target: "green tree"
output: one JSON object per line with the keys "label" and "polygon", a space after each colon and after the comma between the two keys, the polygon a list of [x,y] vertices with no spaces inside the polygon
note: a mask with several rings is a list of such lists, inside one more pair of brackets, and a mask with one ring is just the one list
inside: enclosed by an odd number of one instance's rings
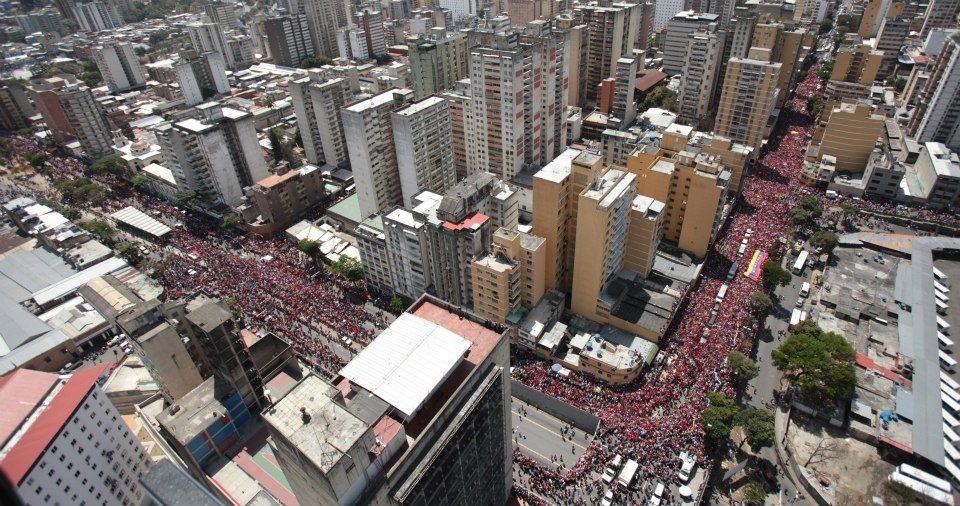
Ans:
{"label": "green tree", "polygon": [[114,249],[117,256],[127,261],[129,264],[136,264],[140,257],[138,249],[134,243],[127,241],[122,241],[117,243]]}
{"label": "green tree", "polygon": [[295,132],[294,139],[294,144],[298,147],[302,149],[304,147],[302,138],[302,134],[300,128],[298,127]]}
{"label": "green tree", "polygon": [[100,158],[93,163],[90,170],[95,174],[100,175],[110,174],[116,176],[121,176],[126,173],[127,169],[126,163],[120,155],[112,154]]}
{"label": "green tree", "polygon": [[842,211],[845,216],[855,216],[859,213],[859,209],[852,205],[845,203],[840,205]]}
{"label": "green tree", "polygon": [[841,335],[831,332],[824,332],[813,322],[803,322],[794,328],[788,339],[772,352],[772,360],[775,367],[784,372],[784,376],[803,393],[806,398],[814,402],[833,404],[852,392],[856,384],[855,360],[856,354],[852,346]]}
{"label": "green tree", "polygon": [[392,311],[397,314],[404,312],[409,305],[408,301],[403,297],[398,295],[394,295],[391,299],[390,303]]}
{"label": "green tree", "polygon": [[139,191],[147,191],[150,187],[150,178],[142,174],[138,174],[132,178],[131,183],[133,188]]}
{"label": "green tree", "polygon": [[36,169],[41,169],[44,165],[48,158],[48,156],[46,153],[34,152],[29,152],[24,155],[24,159],[32,166]]}
{"label": "green tree", "polygon": [[283,148],[284,144],[282,140],[281,134],[278,128],[269,129],[268,135],[269,143],[270,141],[272,155],[275,163],[278,163],[283,160]]}
{"label": "green tree", "polygon": [[112,240],[116,233],[115,229],[108,223],[102,220],[96,219],[91,219],[93,220],[82,221],[78,223],[79,226],[93,235],[102,241],[106,241],[108,242]]}
{"label": "green tree", "polygon": [[722,442],[729,438],[731,421],[738,411],[738,409],[733,400],[718,392],[708,392],[707,396],[710,406],[702,412],[701,421],[702,427],[707,437],[715,443]]}
{"label": "green tree", "polygon": [[813,218],[810,213],[803,209],[798,207],[799,208],[794,208],[789,211],[791,217],[791,221],[794,226],[802,226],[808,224]]}
{"label": "green tree", "polygon": [[78,209],[71,207],[63,207],[59,212],[65,217],[71,221],[75,221],[81,218],[82,214]]}
{"label": "green tree", "polygon": [[834,26],[832,20],[828,19],[826,19],[820,23],[819,31],[822,34],[828,33],[833,27]]}
{"label": "green tree", "polygon": [[103,82],[102,74],[98,71],[87,71],[89,72],[84,72],[79,75],[78,78],[91,88],[100,86]]}
{"label": "green tree", "polygon": [[311,258],[316,258],[320,251],[320,245],[315,241],[307,239],[303,239],[298,242],[297,248],[302,252]]}
{"label": "green tree", "polygon": [[757,481],[749,481],[744,487],[744,498],[750,505],[763,505],[766,499],[766,492],[763,485]]}
{"label": "green tree", "polygon": [[833,62],[825,62],[820,68],[818,75],[821,79],[829,79],[833,71],[834,66]]}
{"label": "green tree", "polygon": [[321,67],[330,64],[330,59],[324,56],[320,55],[315,55],[313,56],[308,56],[304,58],[300,61],[300,68],[312,68]]}
{"label": "green tree", "polygon": [[761,318],[765,317],[769,313],[772,308],[773,303],[769,296],[764,292],[759,290],[752,293],[750,297],[750,307],[754,314]]}
{"label": "green tree", "polygon": [[200,195],[195,191],[185,191],[183,192],[179,192],[175,194],[173,202],[175,206],[182,207],[192,207],[199,203],[200,199]]}
{"label": "green tree", "polygon": [[737,377],[739,381],[748,381],[754,378],[758,375],[759,369],[754,361],[744,354],[738,351],[731,351],[727,357],[727,362],[733,374]]}
{"label": "green tree", "polygon": [[734,418],[734,424],[743,428],[746,435],[746,441],[754,452],[758,452],[765,447],[769,447],[773,445],[775,436],[774,417],[770,411],[750,406],[737,413]]}
{"label": "green tree", "polygon": [[243,219],[239,216],[235,214],[231,214],[224,217],[221,224],[223,229],[231,230],[236,229],[240,227],[244,224]]}
{"label": "green tree", "polygon": [[351,257],[343,255],[330,265],[330,270],[336,274],[338,274],[352,281],[359,281],[363,276],[363,269],[361,263]]}
{"label": "green tree", "polygon": [[778,262],[772,260],[768,260],[764,262],[762,269],[762,278],[763,284],[769,288],[772,288],[776,286],[786,286],[792,280],[792,276],[790,272],[780,266]]}
{"label": "green tree", "polygon": [[836,233],[825,231],[818,231],[812,235],[809,241],[812,246],[816,248],[820,248],[827,253],[831,253],[839,243],[839,239]]}
{"label": "green tree", "polygon": [[644,110],[652,108],[660,108],[672,111],[676,111],[677,107],[677,93],[671,90],[665,85],[661,85],[654,88],[647,93],[642,104]]}

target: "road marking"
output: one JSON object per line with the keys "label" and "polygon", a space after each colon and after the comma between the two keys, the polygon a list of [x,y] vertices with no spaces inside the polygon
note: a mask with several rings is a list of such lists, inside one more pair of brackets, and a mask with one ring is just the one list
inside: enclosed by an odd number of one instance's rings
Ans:
{"label": "road marking", "polygon": [[545,456],[542,454],[525,445],[518,442],[517,445],[518,446],[529,451],[539,457],[542,461],[544,463],[551,466],[555,464],[550,461],[549,457]]}
{"label": "road marking", "polygon": [[[528,417],[527,420],[530,423],[539,427],[545,431],[554,435],[562,439],[566,437],[559,433],[534,421]],[[586,447],[572,440],[566,442],[569,442],[582,450],[586,451]],[[515,411],[510,411],[518,416],[522,416],[521,414]]]}

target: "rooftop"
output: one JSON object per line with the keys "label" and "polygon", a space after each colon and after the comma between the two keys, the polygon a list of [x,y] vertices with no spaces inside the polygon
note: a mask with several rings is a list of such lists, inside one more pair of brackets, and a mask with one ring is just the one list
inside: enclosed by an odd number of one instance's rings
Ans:
{"label": "rooftop", "polygon": [[220,326],[224,323],[233,319],[232,313],[217,301],[208,300],[187,312],[186,319],[206,332],[210,332]]}
{"label": "rooftop", "polygon": [[158,414],[156,420],[167,429],[174,438],[184,445],[188,443],[213,423],[213,421],[229,411],[219,399],[228,397],[232,393],[230,385],[216,376],[212,376],[178,400],[176,404]]}
{"label": "rooftop", "polygon": [[341,392],[312,373],[304,378],[284,396],[271,405],[264,414],[264,420],[291,441],[305,457],[313,461],[314,465],[324,473],[329,472],[354,444],[360,438],[369,430],[370,426],[333,399]]}
{"label": "rooftop", "polygon": [[534,175],[534,178],[544,179],[556,183],[560,183],[570,175],[572,162],[582,151],[572,148],[568,148],[556,158],[550,162]]}
{"label": "rooftop", "polygon": [[27,419],[29,415],[41,402],[48,394],[53,386],[57,383],[58,377],[54,374],[24,369],[18,369],[10,374],[0,378],[0,398],[3,402],[4,408],[0,413],[0,448],[2,448]]}

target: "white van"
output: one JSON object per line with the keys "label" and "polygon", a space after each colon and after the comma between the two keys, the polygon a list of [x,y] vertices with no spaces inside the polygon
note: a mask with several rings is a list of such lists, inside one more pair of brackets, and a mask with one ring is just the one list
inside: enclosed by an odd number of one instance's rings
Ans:
{"label": "white van", "polygon": [[810,285],[809,282],[803,282],[801,289],[799,294],[801,298],[806,298],[809,294],[810,289]]}
{"label": "white van", "polygon": [[655,488],[654,493],[654,497],[661,498],[665,490],[665,487],[663,483],[658,483]]}
{"label": "white van", "polygon": [[678,478],[684,483],[688,483],[695,471],[696,459],[692,456],[688,456],[684,461],[678,474]]}

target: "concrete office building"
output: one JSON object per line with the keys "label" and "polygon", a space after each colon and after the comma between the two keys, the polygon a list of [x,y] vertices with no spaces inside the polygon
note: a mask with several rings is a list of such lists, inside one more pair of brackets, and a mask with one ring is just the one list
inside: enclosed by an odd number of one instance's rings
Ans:
{"label": "concrete office building", "polygon": [[229,48],[227,40],[228,35],[220,25],[216,23],[202,22],[188,23],[185,28],[194,49],[199,53],[215,52],[220,54],[227,69],[232,70],[237,70],[252,62],[237,61],[235,58],[235,53]]}
{"label": "concrete office building", "polygon": [[717,134],[752,148],[754,153],[759,152],[766,130],[769,117],[775,106],[779,91],[776,86],[778,81],[781,64],[749,58],[731,58],[727,67],[727,73],[723,82],[721,98],[718,106],[715,130]]}
{"label": "concrete office building", "polygon": [[119,43],[111,41],[99,46],[94,49],[94,60],[103,78],[104,82],[112,92],[120,92],[145,86],[145,79],[144,74],[131,43]]}
{"label": "concrete office building", "polygon": [[67,87],[78,86],[79,80],[73,75],[64,74],[48,78],[32,79],[25,88],[29,97],[32,101],[55,141],[59,144],[65,144],[75,140],[76,135],[58,99],[58,91]]}
{"label": "concrete office building", "polygon": [[212,102],[195,107],[198,117],[160,125],[155,131],[166,158],[166,165],[172,172],[181,191],[197,191],[213,204],[238,205],[243,201],[243,188],[269,176],[267,165],[261,153],[254,126],[252,114]]}
{"label": "concrete office building", "polygon": [[925,200],[926,204],[937,207],[950,207],[960,205],[960,157],[945,145],[937,142],[925,142],[914,167],[920,191],[920,197]]}
{"label": "concrete office building", "polygon": [[525,311],[531,310],[544,295],[545,254],[544,239],[533,235],[503,228],[499,228],[493,233],[489,252],[473,261],[471,268],[473,288],[473,312],[480,317],[499,323],[517,325]]}
{"label": "concrete office building", "polygon": [[462,32],[449,32],[442,28],[430,29],[428,36],[407,39],[408,54],[414,90],[418,99],[452,88],[456,82],[468,76],[468,58],[467,35]]}
{"label": "concrete office building", "polygon": [[443,196],[428,192],[424,192],[417,196],[416,200],[409,209],[397,208],[383,215],[383,228],[392,290],[409,298],[416,298],[423,294],[432,283],[432,274],[428,257],[425,226],[429,215],[434,213]]}
{"label": "concrete office building", "polygon": [[654,23],[651,31],[655,32],[666,27],[669,21],[678,13],[684,10],[684,0],[660,0],[655,3]]}
{"label": "concrete office building", "polygon": [[701,119],[707,116],[710,108],[721,65],[721,60],[724,44],[724,32],[695,32],[689,36],[685,60],[683,64],[680,91],[678,98],[679,112],[679,121],[695,125]]}
{"label": "concrete office building", "polygon": [[938,142],[947,145],[951,150],[960,151],[960,34],[953,34],[945,42],[930,73],[930,77],[920,95],[919,104],[912,117],[908,127],[909,133],[915,137],[918,142]]}
{"label": "concrete office building", "polygon": [[384,25],[384,18],[381,11],[372,11],[368,9],[364,10],[353,15],[353,23],[361,28],[369,52],[372,57],[385,55],[387,51],[386,31]]}
{"label": "concrete office building", "polygon": [[227,53],[225,56],[226,61],[232,61],[233,68],[240,69],[245,68],[257,62],[257,58],[255,52],[255,44],[254,40],[251,36],[235,32],[226,38],[226,49]]}
{"label": "concrete office building", "polygon": [[302,59],[314,55],[306,15],[296,15],[275,17],[267,19],[263,23],[271,56],[275,65],[298,68]]}
{"label": "concrete office building", "polygon": [[239,19],[237,15],[236,4],[217,0],[206,4],[203,7],[206,14],[213,22],[222,26],[225,31],[231,30],[240,26]]}
{"label": "concrete office building", "polygon": [[[450,11],[454,23],[460,25],[464,24],[478,16],[478,3],[474,0],[440,0],[438,5],[442,8]],[[494,13],[500,13],[499,8]]]}
{"label": "concrete office building", "polygon": [[607,7],[582,5],[574,8],[574,17],[577,25],[586,25],[587,59],[580,64],[586,67],[584,79],[579,85],[585,88],[585,100],[577,104],[582,107],[589,107],[597,102],[597,87],[604,79],[615,78],[616,62],[623,57],[631,57],[638,35],[640,24],[640,4],[633,4],[614,3]]}
{"label": "concrete office building", "polygon": [[56,92],[56,96],[64,115],[70,125],[81,148],[87,157],[94,160],[112,152],[112,140],[109,123],[105,113],[94,97],[91,90],[84,85],[66,87]]}
{"label": "concrete office building", "polygon": [[304,145],[304,151],[309,162],[316,165],[327,164],[340,167],[349,165],[349,156],[340,111],[347,102],[351,94],[348,82],[342,78],[330,78],[317,71],[309,71],[306,76],[299,76],[289,82],[290,93]]}
{"label": "concrete office building", "polygon": [[414,196],[425,190],[437,193],[443,193],[455,185],[457,180],[454,165],[450,115],[448,102],[441,97],[430,97],[409,105],[394,112],[391,117],[399,176],[404,206],[412,207]]}
{"label": "concrete office building", "polygon": [[331,58],[339,56],[337,41],[337,31],[348,25],[348,20],[345,3],[337,0],[294,0],[289,3],[290,14],[302,14],[307,16],[307,21],[315,54],[321,55]]}
{"label": "concrete office building", "polygon": [[697,258],[704,258],[716,237],[721,221],[723,207],[730,186],[731,174],[724,164],[722,157],[693,148],[707,143],[698,141],[691,128],[679,125],[673,125],[663,132],[659,145],[646,145],[628,158],[627,170],[637,175],[637,193],[665,203],[665,217],[663,227],[663,238]]}
{"label": "concrete office building", "polygon": [[[692,34],[699,32],[712,33],[717,33],[719,16],[715,14],[691,11],[683,11],[674,15],[667,24],[663,47],[663,62],[662,71],[671,76],[679,74],[683,71]],[[719,39],[722,48],[723,39]]]}
{"label": "concrete office building", "polygon": [[900,50],[903,46],[907,36],[910,32],[913,18],[909,16],[899,16],[895,17],[885,17],[882,23],[873,49],[884,53],[879,71],[880,75],[885,76],[890,74],[894,70]]}
{"label": "concrete office building", "polygon": [[198,105],[218,94],[227,94],[231,91],[226,72],[226,66],[222,54],[215,52],[208,52],[199,54],[195,51],[186,51],[181,54],[181,61],[174,66],[181,92],[188,107]]}
{"label": "concrete office building", "polygon": [[825,154],[836,158],[836,170],[840,172],[860,172],[865,169],[876,144],[880,141],[884,130],[885,116],[874,113],[872,105],[868,102],[846,101],[822,112],[818,126],[813,135],[807,157],[817,161]]}
{"label": "concrete office building", "polygon": [[5,421],[0,438],[0,468],[24,504],[93,504],[115,506],[140,503],[145,498],[139,479],[150,469],[151,459],[99,385],[99,381],[107,376],[107,365],[96,365],[65,376],[22,369],[17,370],[0,379],[0,394],[5,406]]}
{"label": "concrete office building", "polygon": [[300,504],[452,504],[465,500],[485,504],[504,504],[512,486],[510,433],[509,340],[506,330],[430,296],[423,296],[340,371],[335,385],[309,374],[270,406],[263,418],[276,445],[276,456]]}
{"label": "concrete office building", "polygon": [[663,235],[663,226],[665,215],[665,203],[644,195],[637,195],[632,202],[631,211],[631,224],[628,230],[627,242],[625,246],[624,261],[624,267],[636,273],[641,278],[647,278],[652,271],[658,247]]}
{"label": "concrete office building", "polygon": [[401,204],[403,200],[398,167],[391,113],[401,108],[413,98],[413,90],[396,88],[344,108],[341,112],[345,137],[350,140],[348,150],[360,204],[361,218],[365,218]]}

